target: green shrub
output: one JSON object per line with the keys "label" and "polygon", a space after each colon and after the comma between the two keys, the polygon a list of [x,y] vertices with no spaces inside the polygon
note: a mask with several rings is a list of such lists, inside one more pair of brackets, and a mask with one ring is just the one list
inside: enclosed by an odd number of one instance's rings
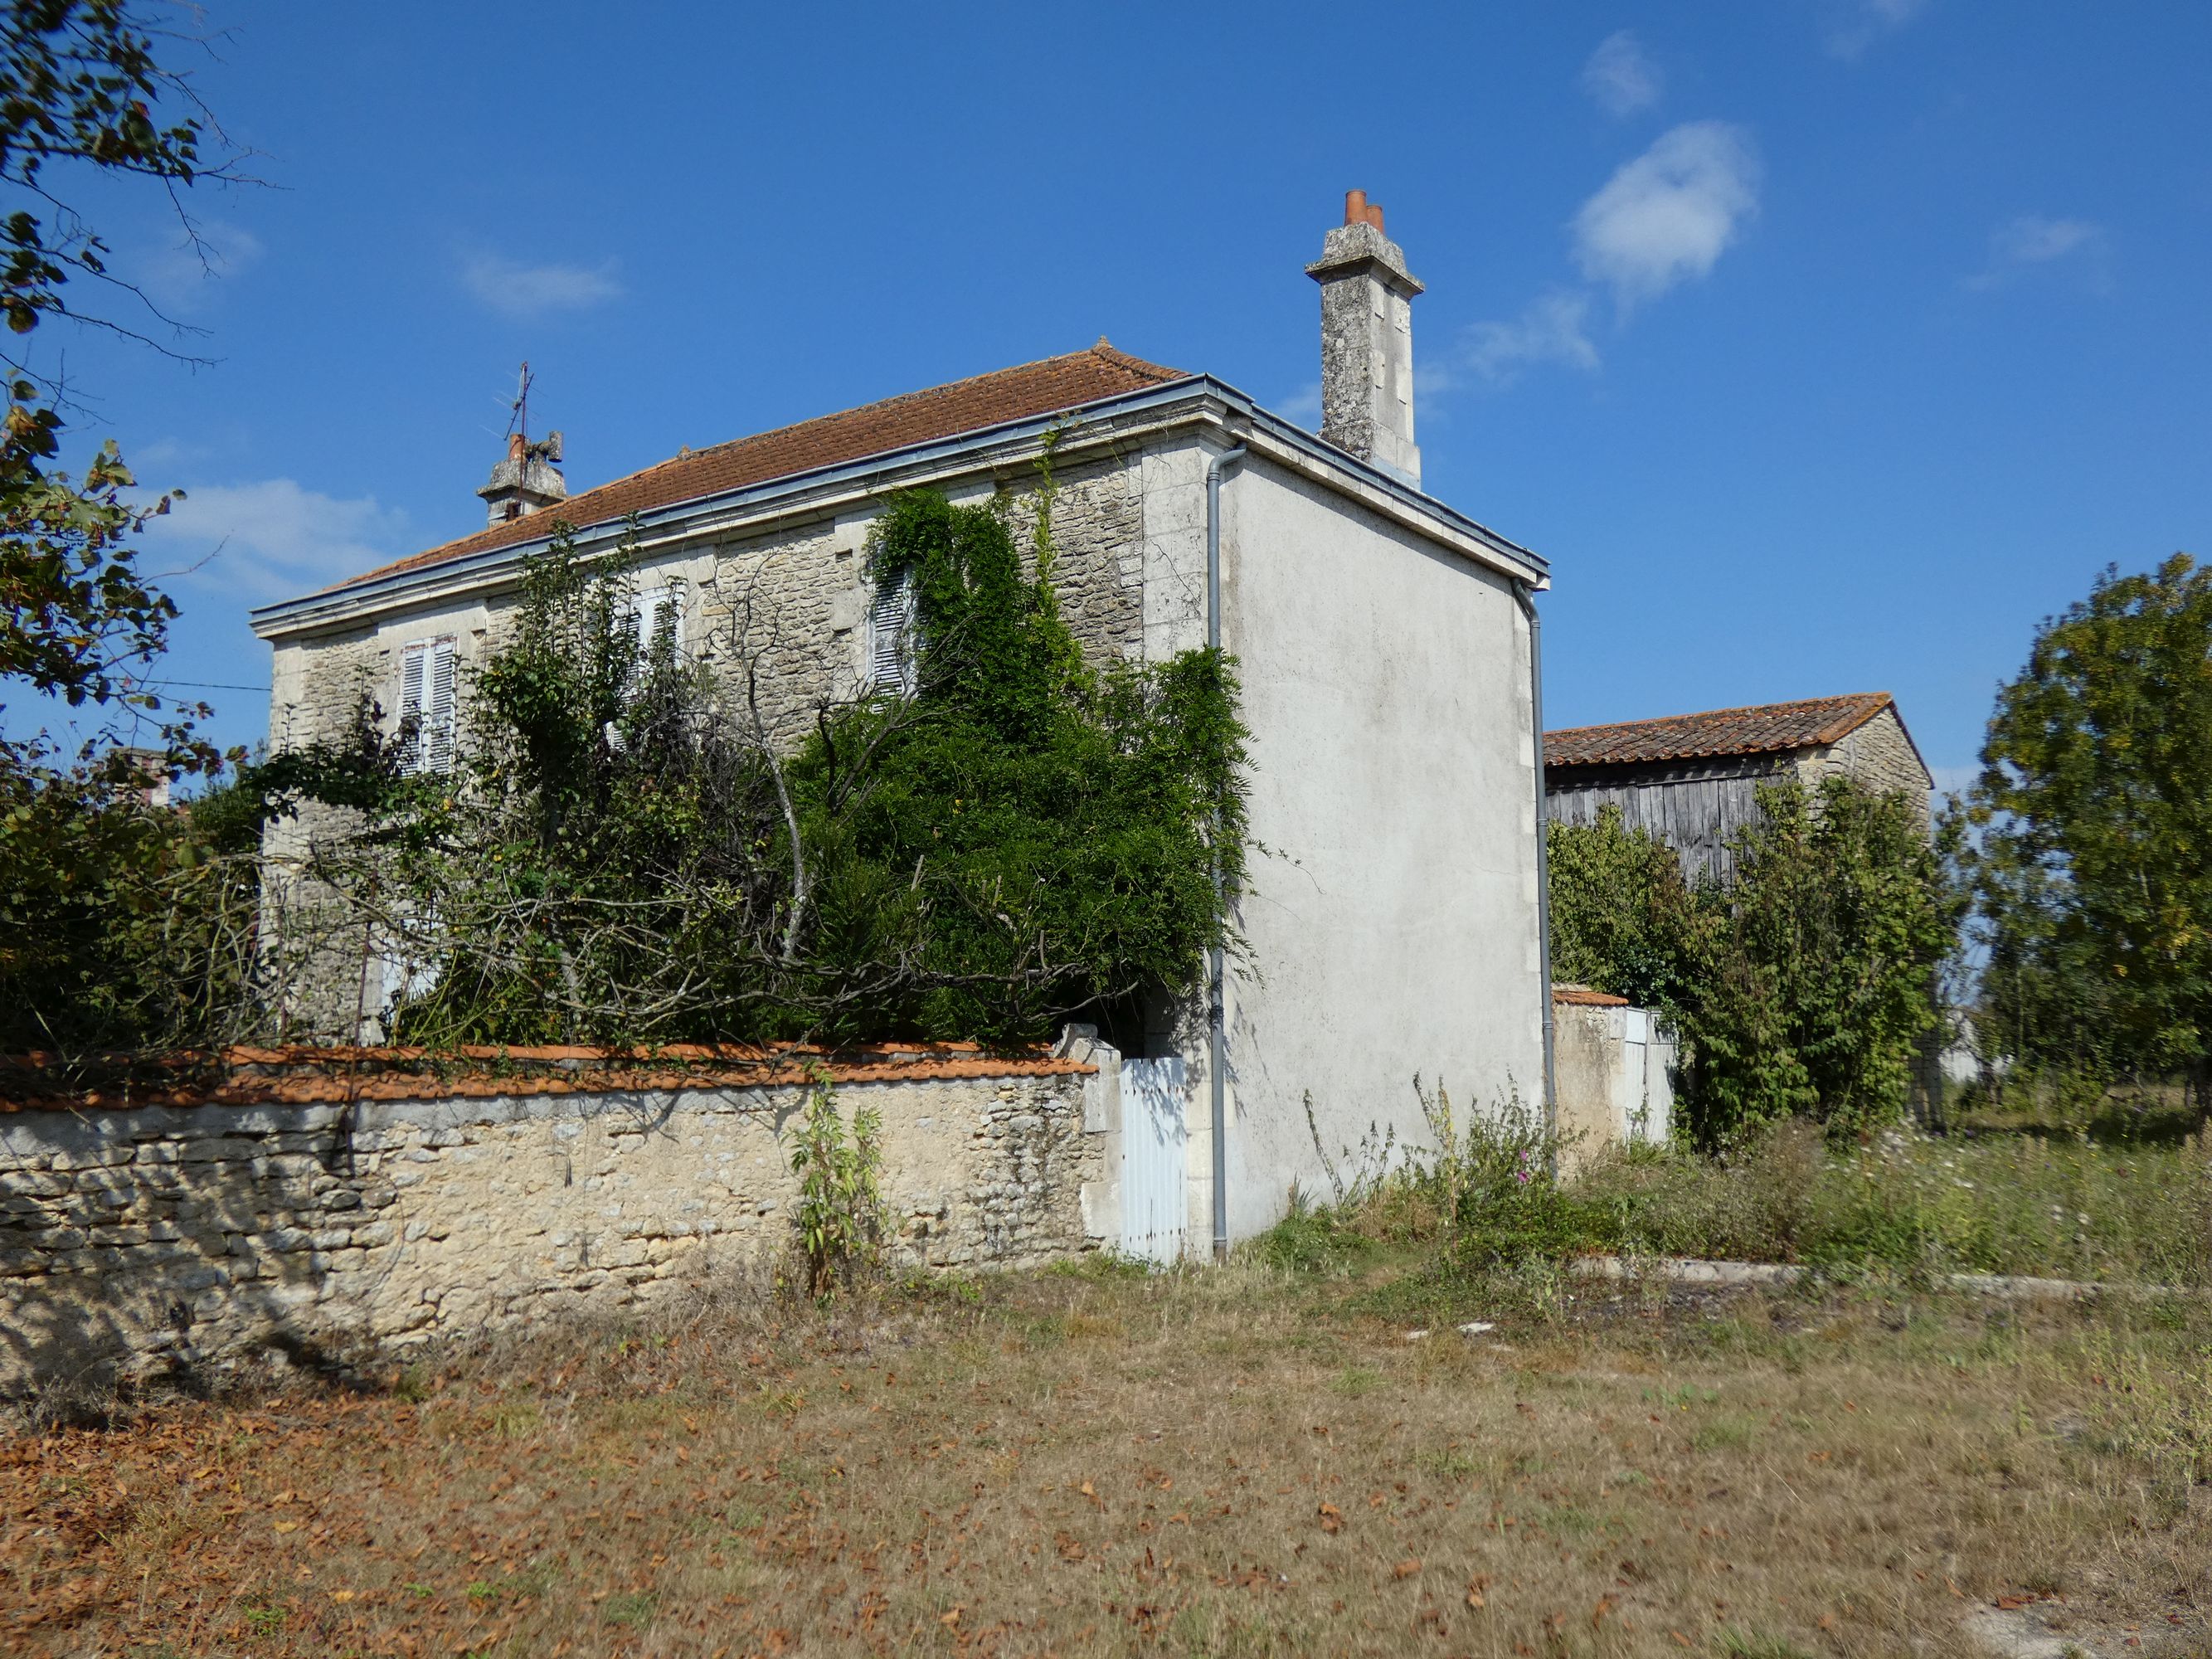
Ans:
{"label": "green shrub", "polygon": [[1761,1125],[1799,1115],[1845,1128],[1895,1119],[1905,1106],[1918,1043],[1935,1022],[1934,973],[1954,946],[1960,907],[1943,864],[1954,830],[1929,842],[1911,801],[1833,777],[1812,795],[1793,782],[1760,787],[1759,817],[1734,837],[1735,878],[1686,887],[1673,852],[1607,808],[1595,823],[1550,830],[1555,972],[1665,1012],[1682,1036],[1685,1078],[1675,1122],[1689,1140],[1711,1151]]}

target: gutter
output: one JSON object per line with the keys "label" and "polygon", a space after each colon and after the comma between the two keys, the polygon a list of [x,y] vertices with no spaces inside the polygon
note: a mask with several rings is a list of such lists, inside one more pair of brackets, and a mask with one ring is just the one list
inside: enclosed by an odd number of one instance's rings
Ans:
{"label": "gutter", "polygon": [[[1212,1257],[1218,1262],[1225,1261],[1230,1252],[1226,1185],[1225,1036],[1224,950],[1218,939],[1209,951],[1209,1079],[1212,1172]],[[1246,459],[1246,447],[1240,443],[1210,458],[1206,471],[1207,647],[1218,653],[1222,646],[1220,551],[1220,490],[1224,474]],[[1217,927],[1222,925],[1222,878],[1217,848],[1212,873]]]}
{"label": "gutter", "polygon": [[1532,737],[1534,766],[1534,852],[1536,862],[1538,925],[1540,951],[1544,1115],[1547,1133],[1556,1133],[1558,1127],[1555,1055],[1555,1021],[1553,995],[1547,799],[1540,646],[1540,621],[1529,583],[1516,580],[1513,585],[1514,594],[1527,621],[1529,642]]}

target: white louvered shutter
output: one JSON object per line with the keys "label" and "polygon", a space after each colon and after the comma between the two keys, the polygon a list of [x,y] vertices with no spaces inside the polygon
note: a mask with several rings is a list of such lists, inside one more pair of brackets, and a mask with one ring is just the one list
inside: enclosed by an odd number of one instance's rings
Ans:
{"label": "white louvered shutter", "polygon": [[414,723],[400,762],[402,772],[410,774],[422,771],[427,748],[423,727],[426,720],[426,694],[430,647],[428,643],[410,644],[403,649],[399,714],[403,730],[407,730],[410,716]]}
{"label": "white louvered shutter", "polygon": [[641,591],[630,599],[623,622],[635,641],[635,652],[629,683],[633,688],[643,678],[656,649],[665,641],[673,657],[678,641],[679,607],[675,589],[664,587]]}
{"label": "white louvered shutter", "polygon": [[878,591],[872,604],[869,617],[869,676],[871,690],[880,693],[910,694],[915,689],[915,669],[912,633],[914,597],[910,574],[891,588]]}
{"label": "white louvered shutter", "polygon": [[452,769],[456,728],[456,665],[455,641],[444,638],[434,642],[429,653],[428,686],[424,723],[424,764],[427,770],[443,773]]}

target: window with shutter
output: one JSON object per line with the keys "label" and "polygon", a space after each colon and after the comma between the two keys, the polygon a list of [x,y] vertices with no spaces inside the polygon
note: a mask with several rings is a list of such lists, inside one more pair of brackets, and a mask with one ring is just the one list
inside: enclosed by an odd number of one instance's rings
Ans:
{"label": "window with shutter", "polygon": [[871,606],[868,628],[869,688],[878,693],[911,695],[916,688],[914,632],[915,601],[910,572],[895,586],[878,592]]}
{"label": "window with shutter", "polygon": [[456,725],[457,665],[454,640],[446,638],[410,643],[403,649],[400,702],[402,726],[410,734],[400,763],[403,773],[444,772],[451,769]]}
{"label": "window with shutter", "polygon": [[428,692],[425,723],[425,769],[442,774],[451,769],[454,750],[457,679],[455,643],[451,638],[434,641],[430,653]]}
{"label": "window with shutter", "polygon": [[401,770],[408,775],[421,772],[426,749],[423,730],[429,651],[428,642],[407,645],[403,651],[399,715],[406,744],[400,759]]}
{"label": "window with shutter", "polygon": [[632,596],[622,613],[624,627],[630,631],[636,645],[636,657],[632,673],[633,684],[641,678],[656,650],[665,646],[673,657],[679,643],[680,605],[677,590],[668,586],[641,591]]}

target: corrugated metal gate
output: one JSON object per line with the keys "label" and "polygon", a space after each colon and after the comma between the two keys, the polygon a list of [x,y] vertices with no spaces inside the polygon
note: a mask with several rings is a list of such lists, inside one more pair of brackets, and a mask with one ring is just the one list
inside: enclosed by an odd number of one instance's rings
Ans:
{"label": "corrugated metal gate", "polygon": [[1176,1261],[1182,1251],[1187,1205],[1186,1066],[1181,1058],[1123,1060],[1121,1069],[1122,1164],[1120,1183],[1123,1252],[1133,1257],[1164,1263]]}

